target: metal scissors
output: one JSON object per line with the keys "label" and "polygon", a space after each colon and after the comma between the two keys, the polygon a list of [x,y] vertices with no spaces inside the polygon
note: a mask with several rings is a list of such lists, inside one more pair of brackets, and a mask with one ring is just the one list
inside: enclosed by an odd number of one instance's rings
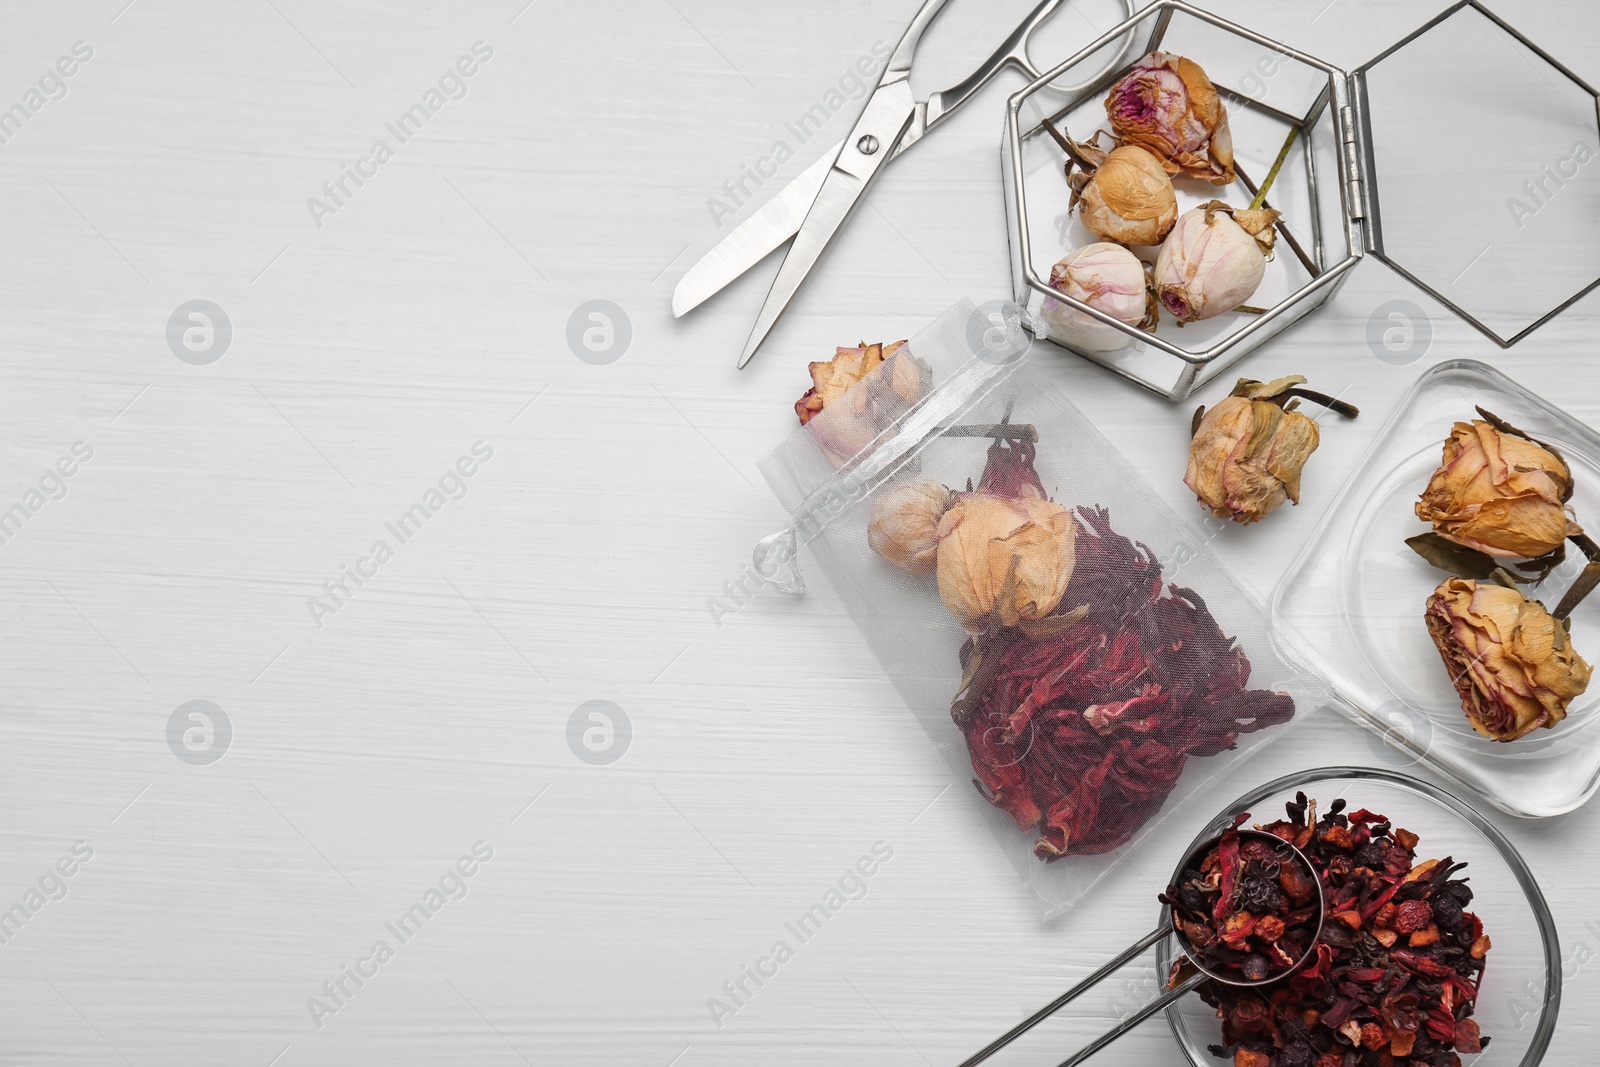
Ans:
{"label": "metal scissors", "polygon": [[[1042,0],[991,55],[962,82],[917,101],[908,80],[919,41],[948,0],[927,0],[903,34],[852,130],[833,150],[814,163],[712,249],[684,275],[674,291],[673,310],[676,318],[702,303],[790,238],[794,237],[737,364],[744,368],[887,162],[903,152],[970,99],[1007,66],[1022,70],[1032,81],[1044,77],[1027,53],[1033,32],[1052,15],[1065,0]],[[1119,0],[1130,17],[1133,0]],[[1066,92],[1082,86],[1061,86]]]}

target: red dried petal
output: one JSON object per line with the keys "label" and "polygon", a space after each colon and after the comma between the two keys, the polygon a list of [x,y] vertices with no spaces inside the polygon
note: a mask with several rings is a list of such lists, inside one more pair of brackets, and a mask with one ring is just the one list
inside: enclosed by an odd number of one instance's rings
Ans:
{"label": "red dried petal", "polygon": [[[1104,509],[1080,509],[1075,569],[1062,603],[1065,611],[1086,604],[1089,613],[1066,633],[1038,640],[1005,630],[963,650],[983,657],[977,675],[953,714],[967,741],[982,791],[990,802],[1010,812],[1020,827],[1039,831],[1035,852],[1045,859],[1110,851],[1125,843],[1157,812],[1178,781],[1190,757],[1211,755],[1236,747],[1239,735],[1285,721],[1295,713],[1292,699],[1285,694],[1243,689],[1250,665],[1192,591],[1174,589],[1164,596],[1160,567],[1148,551],[1112,531]],[[994,488],[1029,492],[1032,446],[992,457],[984,479]]]}

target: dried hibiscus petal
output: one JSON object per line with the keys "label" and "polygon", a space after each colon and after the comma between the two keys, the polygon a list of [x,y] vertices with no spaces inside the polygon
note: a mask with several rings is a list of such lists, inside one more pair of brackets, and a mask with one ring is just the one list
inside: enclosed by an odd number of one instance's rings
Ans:
{"label": "dried hibiscus petal", "polygon": [[1078,508],[1073,572],[1054,613],[1041,621],[1061,620],[1062,625],[1032,635],[1007,627],[973,637],[962,650],[965,683],[952,706],[952,716],[966,738],[978,787],[988,801],[1011,814],[1020,829],[1037,831],[1035,853],[1043,859],[1103,853],[1123,845],[1161,809],[1191,757],[1205,757],[1235,748],[1241,735],[1289,721],[1296,709],[1288,694],[1247,688],[1251,665],[1242,650],[1221,629],[1197,592],[1166,583],[1150,550],[1115,532],[1104,508]]}

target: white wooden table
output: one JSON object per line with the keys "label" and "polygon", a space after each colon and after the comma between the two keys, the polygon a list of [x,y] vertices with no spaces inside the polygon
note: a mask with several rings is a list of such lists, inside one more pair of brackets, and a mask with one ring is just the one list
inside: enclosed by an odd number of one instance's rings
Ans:
{"label": "white wooden table", "polygon": [[[0,150],[5,359],[0,375],[0,508],[25,507],[0,549],[4,667],[0,905],[25,907],[0,949],[0,1064],[170,1064],[949,1064],[1101,962],[1150,923],[1164,860],[1145,856],[1065,919],[1045,924],[983,827],[979,800],[951,776],[825,589],[795,602],[765,591],[718,626],[707,608],[781,516],[754,464],[789,432],[806,362],[842,343],[906,336],[958,299],[1004,296],[1007,260],[997,161],[999,86],[889,172],[751,369],[732,368],[769,274],[764,269],[682,322],[667,310],[675,278],[727,228],[710,203],[738,181],[784,142],[792,175],[849,127],[847,106],[803,145],[788,126],[913,14],[910,0],[748,4],[702,0],[440,4],[281,0],[78,0],[6,7],[0,103],[27,110]],[[1218,549],[1265,595],[1405,386],[1435,360],[1487,357],[1590,421],[1600,416],[1593,298],[1504,354],[1379,263],[1367,263],[1330,307],[1245,364],[1260,379],[1304,369],[1366,410],[1327,439],[1306,478],[1306,505]],[[1595,1041],[1599,807],[1509,828],[1539,871],[1567,938],[1567,1008],[1549,1063],[1591,1063]],[[1047,369],[1180,509],[1187,412],[1061,355]],[[1438,3],[1223,1],[1222,12],[1349,67],[1433,14]],[[1600,81],[1600,20],[1578,0],[1543,0],[1505,13],[1591,81]],[[950,81],[979,59],[1028,4],[955,2],[926,47]],[[1430,310],[1435,340],[1421,363],[1381,363],[1362,340],[1372,309],[1398,294]],[[1052,1063],[1150,988],[1147,971],[1028,1042],[1004,1063]],[[1343,721],[1324,716],[1245,775],[1372,758],[1372,745]],[[592,299],[622,308],[631,338],[613,363],[583,361],[568,344],[569,317]],[[785,930],[876,848],[867,890],[802,944]],[[568,722],[590,700],[624,709],[607,765],[580,760]],[[782,939],[794,952],[727,1017],[707,1007]],[[1107,1054],[1108,1063],[1177,1063],[1165,1028],[1150,1025]],[[194,300],[220,307],[232,332],[183,336]],[[1062,43],[1090,30],[1072,13]]]}

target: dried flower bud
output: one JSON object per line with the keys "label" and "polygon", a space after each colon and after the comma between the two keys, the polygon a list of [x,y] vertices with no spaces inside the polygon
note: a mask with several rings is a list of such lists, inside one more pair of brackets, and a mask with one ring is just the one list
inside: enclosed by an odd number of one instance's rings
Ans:
{"label": "dried flower bud", "polygon": [[978,489],[959,494],[939,522],[936,571],[942,602],[970,634],[982,634],[993,624],[1014,627],[1041,621],[1058,607],[1075,566],[1076,522],[1067,508],[1048,500],[1034,465],[1035,447],[1031,440],[998,438],[991,446]]}
{"label": "dried flower bud", "polygon": [[1281,402],[1289,390],[1307,380],[1296,374],[1267,383],[1241,379],[1231,395],[1203,414],[1193,435],[1185,482],[1214,516],[1246,524],[1258,521],[1288,499],[1298,504],[1301,472],[1306,461],[1319,445],[1318,424],[1298,411],[1285,411]]}
{"label": "dried flower bud", "polygon": [[1574,489],[1570,469],[1561,456],[1538,443],[1500,429],[1487,421],[1456,422],[1443,450],[1443,459],[1415,507],[1418,517],[1433,524],[1435,532],[1452,541],[1496,557],[1536,558],[1561,548],[1566,538],[1583,532],[1572,520],[1567,503]]}
{"label": "dried flower bud", "polygon": [[866,449],[876,437],[926,394],[930,380],[926,366],[902,348],[904,340],[885,345],[877,344],[837,349],[834,360],[809,363],[813,386],[794,405],[801,425],[811,425],[818,442],[837,465]]}
{"label": "dried flower bud", "polygon": [[938,548],[937,530],[941,519],[955,499],[955,495],[941,483],[932,479],[898,486],[885,492],[874,501],[868,527],[868,541],[871,548],[895,566],[912,573],[925,573],[934,570]]}
{"label": "dried flower bud", "polygon": [[1101,239],[1122,244],[1155,245],[1164,239],[1178,218],[1178,206],[1171,180],[1159,159],[1148,150],[1137,145],[1126,145],[1109,151],[1093,172],[1075,172],[1069,180],[1073,189],[1072,205],[1077,207],[1084,226]]}
{"label": "dried flower bud", "polygon": [[795,404],[795,410],[802,425],[806,424],[829,404],[839,400],[853,386],[892,356],[906,342],[902,340],[888,345],[864,343],[854,348],[838,347],[834,359],[809,363],[808,368],[814,384]]}
{"label": "dried flower bud", "polygon": [[1586,690],[1592,670],[1571,644],[1567,621],[1554,618],[1542,604],[1500,584],[1450,577],[1430,595],[1425,616],[1429,631],[1445,663],[1471,725],[1479,734],[1497,741],[1513,741],[1540,727],[1549,728],[1566,717],[1568,703]]}
{"label": "dried flower bud", "polygon": [[1007,497],[985,490],[961,494],[941,520],[938,527],[937,578],[941,600],[969,633],[980,634],[988,627],[991,617],[1004,627],[1042,619],[1057,608],[1073,571],[1076,524],[1068,508],[1034,495]]}
{"label": "dried flower bud", "polygon": [[1167,172],[1203,179],[1221,185],[1234,181],[1233,149],[1225,106],[1203,69],[1190,59],[1156,51],[1136,62],[1127,74],[1112,86],[1105,103],[1111,127],[1120,142],[1144,146],[1161,159]]}
{"label": "dried flower bud", "polygon": [[1253,295],[1264,277],[1266,258],[1275,241],[1277,212],[1270,209],[1238,210],[1216,200],[1182,214],[1159,251],[1152,279],[1162,307],[1182,323],[1205,319],[1236,309]]}
{"label": "dried flower bud", "polygon": [[[1130,325],[1141,325],[1152,312],[1148,294],[1144,265],[1127,249],[1111,243],[1094,243],[1072,251],[1051,269],[1050,286]],[[1112,351],[1127,345],[1131,339],[1115,329],[1053,299],[1046,298],[1040,313],[1062,341],[1088,351]]]}

